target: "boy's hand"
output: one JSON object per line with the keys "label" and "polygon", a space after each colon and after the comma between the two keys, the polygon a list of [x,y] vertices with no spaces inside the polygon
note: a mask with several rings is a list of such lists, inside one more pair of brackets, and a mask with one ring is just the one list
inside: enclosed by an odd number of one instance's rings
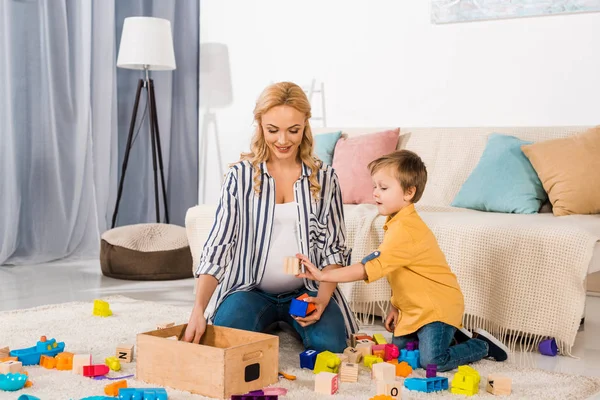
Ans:
{"label": "boy's hand", "polygon": [[390,306],[391,308],[387,315],[386,319],[385,320],[385,329],[389,332],[393,332],[395,327],[397,324],[399,315],[399,311],[394,306]]}
{"label": "boy's hand", "polygon": [[302,254],[296,254],[296,257],[300,259],[300,263],[305,267],[305,272],[299,274],[295,277],[301,278],[305,278],[317,281],[323,281],[325,274],[324,272],[320,270],[311,262],[309,258]]}

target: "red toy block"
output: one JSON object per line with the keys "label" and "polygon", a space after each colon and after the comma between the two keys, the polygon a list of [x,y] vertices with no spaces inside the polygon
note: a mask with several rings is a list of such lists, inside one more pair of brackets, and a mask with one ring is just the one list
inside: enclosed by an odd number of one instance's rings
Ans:
{"label": "red toy block", "polygon": [[100,376],[108,374],[110,370],[108,366],[101,364],[97,364],[99,365],[93,365],[83,366],[83,376],[90,377]]}
{"label": "red toy block", "polygon": [[393,344],[386,344],[385,347],[384,356],[384,360],[387,361],[394,359],[398,359],[400,352],[397,346]]}

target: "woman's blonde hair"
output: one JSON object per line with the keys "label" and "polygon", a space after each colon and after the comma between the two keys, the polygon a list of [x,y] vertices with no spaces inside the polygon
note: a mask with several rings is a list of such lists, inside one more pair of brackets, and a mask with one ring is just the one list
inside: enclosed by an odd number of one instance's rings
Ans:
{"label": "woman's blonde hair", "polygon": [[249,160],[254,168],[254,191],[260,196],[261,178],[260,164],[268,159],[270,154],[265,140],[261,122],[264,114],[274,107],[284,105],[292,107],[305,115],[306,124],[304,130],[302,140],[299,147],[298,157],[312,172],[309,178],[311,193],[314,199],[318,200],[321,187],[319,183],[317,171],[322,165],[320,161],[313,156],[313,137],[309,121],[311,117],[311,107],[307,97],[302,88],[292,82],[279,82],[266,87],[257,100],[254,110],[254,119],[256,123],[256,128],[251,143],[250,152],[241,154],[241,160]]}

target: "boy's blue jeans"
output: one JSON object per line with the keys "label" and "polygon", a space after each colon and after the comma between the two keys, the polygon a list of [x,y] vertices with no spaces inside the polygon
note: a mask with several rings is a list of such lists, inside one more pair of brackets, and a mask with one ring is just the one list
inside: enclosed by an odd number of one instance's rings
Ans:
{"label": "boy's blue jeans", "polygon": [[217,310],[213,321],[213,325],[222,326],[258,332],[263,332],[275,322],[285,322],[294,328],[299,335],[306,349],[312,349],[318,352],[328,350],[335,353],[342,353],[346,346],[346,332],[344,319],[341,311],[336,302],[332,299],[321,316],[320,320],[313,324],[304,328],[289,314],[290,301],[306,292],[312,297],[316,296],[317,292],[310,292],[304,289],[282,294],[271,294],[256,289],[249,291],[242,291],[231,294],[223,301]]}
{"label": "boy's blue jeans", "polygon": [[457,345],[451,346],[456,328],[450,325],[440,322],[434,322],[425,325],[414,333],[405,336],[393,337],[393,344],[397,345],[399,349],[405,348],[407,343],[418,339],[419,343],[418,347],[420,352],[420,364],[424,368],[429,364],[437,364],[437,371],[446,371],[454,369],[461,365],[477,361],[487,356],[488,352],[488,344],[482,340],[476,339],[472,339]]}

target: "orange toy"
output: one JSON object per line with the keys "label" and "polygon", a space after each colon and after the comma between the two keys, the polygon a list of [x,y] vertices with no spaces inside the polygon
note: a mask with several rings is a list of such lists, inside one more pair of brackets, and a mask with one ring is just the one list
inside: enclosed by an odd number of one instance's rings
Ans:
{"label": "orange toy", "polygon": [[[308,307],[306,313],[306,315],[308,315],[317,309],[314,303],[308,303]],[[301,301],[304,299],[309,297],[307,293],[304,293],[304,294],[296,298],[296,299]]]}
{"label": "orange toy", "polygon": [[39,365],[47,369],[53,369],[55,368],[57,364],[57,360],[53,357],[45,355],[41,355]]}
{"label": "orange toy", "polygon": [[0,359],[0,363],[8,361],[18,361],[18,357],[7,357]]}
{"label": "orange toy", "polygon": [[127,388],[127,381],[125,380],[121,380],[116,382],[106,385],[104,389],[105,394],[109,396],[113,396],[115,397],[119,395],[119,389],[122,388]]}
{"label": "orange toy", "polygon": [[27,371],[23,370],[20,372],[24,374],[28,377],[24,386],[25,387],[31,387],[33,384],[31,380],[29,379]]}
{"label": "orange toy", "polygon": [[55,358],[56,360],[56,369],[59,370],[72,370],[73,366],[73,360],[74,354],[69,352],[63,352],[58,354],[57,354]]}
{"label": "orange toy", "polygon": [[405,378],[409,376],[412,372],[413,370],[412,368],[407,362],[403,361],[396,365],[396,376],[400,376]]}

